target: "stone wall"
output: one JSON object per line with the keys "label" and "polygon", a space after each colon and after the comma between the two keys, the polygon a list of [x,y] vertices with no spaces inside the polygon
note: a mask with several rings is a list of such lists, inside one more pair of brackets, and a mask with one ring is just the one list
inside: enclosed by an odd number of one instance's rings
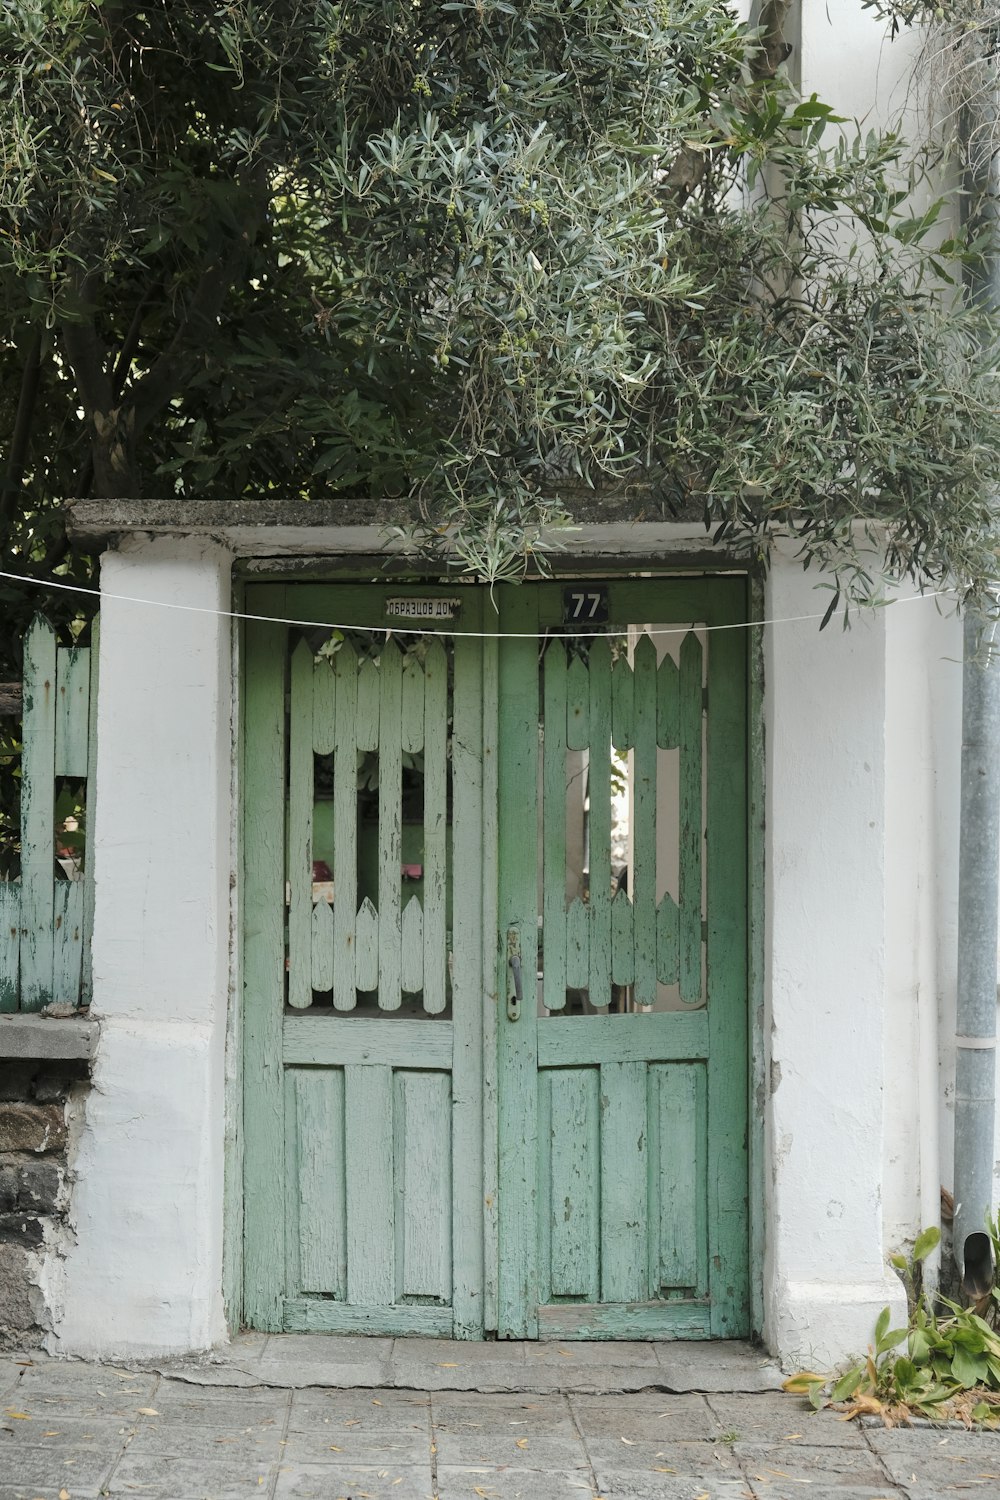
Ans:
{"label": "stone wall", "polygon": [[40,1284],[46,1257],[59,1253],[59,1242],[67,1228],[69,1187],[67,1115],[72,1096],[85,1087],[90,1072],[86,1059],[36,1060],[0,1058],[0,1349],[37,1347],[49,1329],[48,1311]]}

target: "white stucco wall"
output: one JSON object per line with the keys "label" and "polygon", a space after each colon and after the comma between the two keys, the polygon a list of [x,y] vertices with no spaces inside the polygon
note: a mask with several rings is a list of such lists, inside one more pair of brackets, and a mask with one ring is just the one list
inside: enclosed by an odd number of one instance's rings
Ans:
{"label": "white stucco wall", "polygon": [[[766,743],[765,1026],[770,1078],[767,1138],[765,1309],[767,1343],[788,1364],[824,1368],[867,1345],[879,1310],[889,1302],[903,1312],[901,1283],[886,1267],[882,1194],[884,1137],[883,1074],[887,990],[886,891],[892,863],[886,848],[886,614],[878,612],[859,618],[848,633],[834,627],[820,634],[814,622],[775,624],[764,631]],[[768,578],[766,616],[779,621],[815,612],[825,597],[789,552],[779,552]]]}
{"label": "white stucco wall", "polygon": [[[64,1306],[55,1310],[56,1346],[62,1352],[105,1356],[204,1348],[226,1337],[222,1300],[224,1046],[229,970],[231,724],[230,655],[231,621],[215,612],[231,609],[229,554],[204,542],[138,539],[103,557],[97,757],[93,1013],[101,1020],[100,1042],[75,1165],[71,1215],[76,1238],[66,1263]],[[129,602],[118,595],[188,606],[191,612]]]}

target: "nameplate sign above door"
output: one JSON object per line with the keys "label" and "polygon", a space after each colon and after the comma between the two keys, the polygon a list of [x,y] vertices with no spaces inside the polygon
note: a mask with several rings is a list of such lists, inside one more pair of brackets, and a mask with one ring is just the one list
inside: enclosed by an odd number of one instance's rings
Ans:
{"label": "nameplate sign above door", "polygon": [[387,616],[399,619],[436,621],[456,619],[461,610],[462,600],[452,597],[398,597],[385,600],[385,611]]}

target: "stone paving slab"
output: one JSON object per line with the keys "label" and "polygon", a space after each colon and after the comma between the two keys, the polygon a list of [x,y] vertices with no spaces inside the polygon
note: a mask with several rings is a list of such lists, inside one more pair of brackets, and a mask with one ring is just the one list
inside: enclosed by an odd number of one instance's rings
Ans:
{"label": "stone paving slab", "polygon": [[282,1466],[277,1476],[274,1500],[359,1500],[362,1496],[377,1500],[434,1500],[433,1476],[429,1465],[396,1466],[326,1465],[291,1464]]}

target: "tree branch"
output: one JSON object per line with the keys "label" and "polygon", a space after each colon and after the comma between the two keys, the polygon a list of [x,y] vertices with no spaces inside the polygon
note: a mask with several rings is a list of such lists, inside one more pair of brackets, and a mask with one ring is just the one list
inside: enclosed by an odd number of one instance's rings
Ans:
{"label": "tree branch", "polygon": [[23,365],[20,391],[5,476],[0,496],[0,538],[6,543],[17,497],[20,491],[30,443],[30,436],[40,377],[42,344],[42,330],[35,326],[30,335]]}

